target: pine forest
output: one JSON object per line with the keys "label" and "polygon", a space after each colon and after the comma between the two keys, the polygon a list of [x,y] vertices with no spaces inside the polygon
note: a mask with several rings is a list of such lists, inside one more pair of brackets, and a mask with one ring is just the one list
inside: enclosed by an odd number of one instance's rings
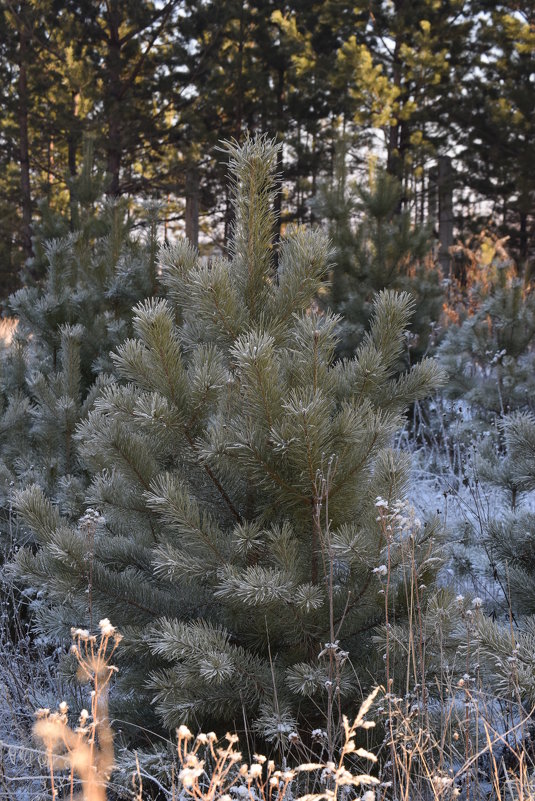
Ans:
{"label": "pine forest", "polygon": [[535,801],[535,5],[526,0],[1,0],[0,19],[0,801],[522,801]]}

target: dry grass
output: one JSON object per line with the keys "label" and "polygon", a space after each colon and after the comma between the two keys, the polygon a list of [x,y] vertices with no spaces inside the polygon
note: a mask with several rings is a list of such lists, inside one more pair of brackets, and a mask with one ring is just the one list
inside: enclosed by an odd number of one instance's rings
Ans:
{"label": "dry grass", "polygon": [[[169,786],[159,785],[160,797],[175,801],[234,801],[239,798],[249,801],[339,801],[356,798],[366,801],[447,801],[459,798],[501,801],[535,801],[532,755],[524,737],[528,718],[523,717],[507,730],[497,729],[490,721],[493,714],[483,695],[463,680],[447,708],[438,732],[430,719],[431,710],[414,704],[414,698],[400,698],[377,687],[363,703],[352,724],[343,716],[343,743],[334,761],[303,762],[291,768],[276,766],[275,761],[256,753],[249,764],[243,759],[237,734],[227,734],[221,742],[213,732],[195,735],[184,725],[176,731],[176,768]],[[62,703],[57,713],[41,712],[34,731],[44,744],[50,771],[51,799],[105,801],[108,784],[113,767],[113,737],[107,716],[107,690],[113,670],[109,660],[119,638],[116,632],[109,652],[110,636],[101,636],[99,642],[82,632],[75,644],[82,673],[94,683],[92,714],[82,713],[78,727],[69,727],[67,706]],[[375,721],[366,719],[379,700],[389,717],[383,724],[385,736],[377,755],[357,743],[357,737],[376,726]],[[126,796],[139,801],[154,797],[149,786],[144,790],[141,770],[138,762]],[[63,776],[61,797],[57,788],[57,771],[69,774],[68,783]],[[381,707],[373,713],[381,720]],[[82,794],[76,796],[74,790],[79,785]],[[366,763],[372,766],[369,773],[365,768]]]}
{"label": "dry grass", "polygon": [[18,319],[12,317],[0,318],[0,347],[7,348],[11,343],[18,325]]}
{"label": "dry grass", "polygon": [[115,669],[111,661],[121,637],[106,619],[99,622],[100,634],[98,638],[85,630],[74,629],[72,650],[78,662],[78,672],[80,680],[92,683],[91,702],[91,711],[83,709],[76,727],[72,728],[68,722],[68,707],[65,701],[61,703],[57,712],[52,712],[48,709],[39,709],[36,714],[37,720],[34,727],[34,734],[44,745],[50,772],[51,801],[59,798],[56,783],[56,774],[67,770],[70,774],[68,800],[74,800],[75,777],[79,777],[83,801],[105,801],[107,784],[110,778],[114,761],[113,734],[108,715],[108,695],[109,685]]}
{"label": "dry grass", "polygon": [[[531,744],[533,714],[522,707],[520,691],[513,678],[508,699],[488,696],[479,674],[475,624],[482,613],[479,599],[462,613],[466,634],[462,664],[452,668],[440,646],[430,665],[423,577],[432,564],[434,548],[410,507],[377,499],[377,522],[383,534],[385,563],[377,571],[383,586],[386,625],[384,631],[386,691],[377,687],[364,702],[352,724],[333,701],[325,708],[326,740],[320,759],[300,743],[291,753],[300,757],[289,763],[290,752],[280,754],[281,765],[259,753],[246,763],[239,749],[239,736],[229,733],[221,743],[214,732],[195,735],[184,725],[176,731],[176,754],[167,784],[152,779],[136,762],[130,787],[122,790],[137,801],[154,797],[153,791],[168,801],[237,801],[305,801],[362,799],[366,801],[449,801],[458,798],[475,801],[535,801],[534,761],[535,751]],[[83,712],[77,727],[69,727],[67,705],[61,705],[57,713],[41,712],[34,730],[44,745],[50,770],[51,797],[57,801],[56,777],[59,770],[69,775],[61,797],[73,800],[75,787],[80,787],[83,801],[104,801],[113,765],[113,737],[107,714],[108,689],[114,670],[110,662],[121,637],[107,621],[101,621],[99,638],[85,631],[74,630],[74,650],[82,678],[93,683],[91,712]],[[397,565],[402,564],[402,582],[397,591],[404,594],[408,618],[400,635],[389,605],[394,553]],[[328,523],[321,533],[326,576],[332,583],[330,534]],[[331,642],[332,655],[332,686],[337,687],[338,668]],[[399,660],[399,636],[403,636],[403,659]],[[432,633],[440,641],[440,630]],[[373,711],[374,720],[365,719]],[[337,633],[331,624],[331,637]]]}

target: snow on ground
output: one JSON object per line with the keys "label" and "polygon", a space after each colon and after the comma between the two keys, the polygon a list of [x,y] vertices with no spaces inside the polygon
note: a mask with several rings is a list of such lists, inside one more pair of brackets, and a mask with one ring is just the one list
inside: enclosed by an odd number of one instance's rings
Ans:
{"label": "snow on ground", "polygon": [[[506,511],[505,498],[496,488],[474,480],[472,464],[473,448],[470,443],[470,411],[457,403],[458,427],[449,420],[447,427],[421,440],[424,444],[417,444],[405,430],[399,434],[397,446],[411,452],[413,464],[408,499],[419,518],[425,519],[438,514],[444,525],[447,561],[440,580],[459,593],[482,597],[488,610],[503,605],[503,594],[493,578],[483,540],[483,534],[488,521]],[[62,696],[61,682],[55,677],[55,659],[53,654],[36,659],[28,638],[23,637],[14,647],[12,611],[5,594],[0,593],[4,605],[0,617],[0,801],[37,801],[48,798],[46,783],[47,770],[46,761],[31,737],[34,710],[41,706],[56,707]],[[535,513],[535,491],[522,497],[522,506]]]}

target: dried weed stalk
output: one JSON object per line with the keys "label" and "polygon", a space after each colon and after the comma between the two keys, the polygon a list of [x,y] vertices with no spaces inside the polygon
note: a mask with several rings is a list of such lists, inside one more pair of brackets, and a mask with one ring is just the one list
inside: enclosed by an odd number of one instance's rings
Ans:
{"label": "dried weed stalk", "polygon": [[[363,703],[352,725],[344,715],[343,721],[345,740],[337,763],[331,761],[302,764],[291,770],[277,770],[274,762],[263,755],[255,754],[251,766],[242,761],[242,753],[235,749],[238,739],[237,735],[227,733],[225,747],[218,747],[216,733],[199,734],[196,738],[185,725],[177,730],[178,739],[179,783],[186,796],[197,801],[232,801],[231,789],[238,787],[245,787],[250,801],[282,801],[290,797],[296,801],[335,801],[346,796],[349,787],[365,787],[379,784],[379,779],[366,773],[353,773],[346,765],[346,758],[351,755],[374,762],[376,758],[374,754],[356,746],[355,737],[357,730],[372,728],[375,724],[364,719],[381,688],[376,688]],[[315,773],[320,791],[295,797],[301,773]],[[375,797],[373,791],[366,791],[363,796],[368,801]]]}
{"label": "dried weed stalk", "polygon": [[106,618],[99,622],[100,633],[98,637],[83,629],[72,629],[73,643],[71,650],[78,662],[78,675],[81,680],[92,684],[91,699],[91,712],[83,708],[76,727],[72,728],[68,721],[68,705],[63,701],[55,713],[47,709],[41,709],[36,712],[37,719],[34,728],[34,734],[44,743],[49,765],[52,801],[58,799],[57,772],[70,771],[70,786],[69,801],[75,801],[74,789],[76,775],[81,783],[81,798],[85,801],[106,801],[106,788],[114,763],[113,735],[108,716],[108,693],[110,681],[116,669],[110,662],[121,639],[120,635]]}

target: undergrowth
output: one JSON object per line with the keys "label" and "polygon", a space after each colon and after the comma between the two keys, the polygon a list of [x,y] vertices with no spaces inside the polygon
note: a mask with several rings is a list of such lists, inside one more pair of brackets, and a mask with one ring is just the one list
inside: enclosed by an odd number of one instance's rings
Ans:
{"label": "undergrowth", "polygon": [[[128,751],[119,742],[113,754],[113,730],[108,717],[108,696],[115,671],[112,661],[122,637],[106,619],[100,622],[100,634],[74,629],[72,651],[79,665],[79,678],[89,684],[90,707],[80,712],[73,723],[65,701],[54,711],[39,709],[33,733],[41,747],[40,760],[48,765],[48,776],[42,779],[39,798],[99,801],[118,799],[177,801],[306,801],[360,799],[364,801],[445,801],[456,798],[478,801],[530,801],[535,798],[533,731],[533,710],[526,708],[513,668],[508,694],[500,697],[487,690],[476,633],[484,615],[482,599],[457,595],[448,605],[423,604],[425,559],[414,554],[417,547],[429,547],[429,559],[436,550],[417,536],[422,525],[411,508],[378,498],[376,506],[385,541],[384,564],[377,568],[385,601],[385,625],[375,638],[385,660],[385,687],[375,686],[370,676],[370,689],[356,714],[342,705],[337,685],[337,641],[325,643],[320,656],[332,656],[332,694],[325,710],[325,728],[311,732],[307,742],[297,732],[289,737],[286,745],[266,754],[252,750],[248,739],[231,732],[221,740],[215,732],[195,733],[180,725],[167,749],[152,752]],[[389,615],[390,553],[394,548],[403,552],[404,578],[399,591],[405,594],[409,622],[401,627]],[[324,524],[325,557],[331,558],[328,524]]]}
{"label": "undergrowth", "polygon": [[[256,801],[312,801],[360,798],[364,801],[382,801],[418,799],[436,801],[460,797],[464,798],[529,801],[535,796],[529,714],[502,700],[487,697],[471,677],[462,678],[455,684],[440,688],[443,703],[439,704],[416,686],[403,697],[376,686],[363,702],[352,722],[346,716],[342,716],[341,743],[333,760],[328,760],[325,747],[319,753],[300,744],[301,761],[292,762],[289,752],[278,765],[272,757],[255,753],[247,760],[240,749],[240,737],[230,732],[220,741],[214,732],[194,734],[185,725],[177,728],[169,781],[166,785],[142,771],[138,754],[131,755],[130,782],[125,779],[125,765],[121,768],[123,783],[113,777],[113,734],[107,712],[108,691],[114,670],[111,660],[121,637],[106,619],[100,623],[100,636],[74,629],[74,651],[83,677],[91,681],[91,711],[83,710],[75,724],[69,723],[69,709],[63,701],[55,712],[38,709],[34,732],[49,768],[47,793],[43,790],[38,798],[98,801],[117,798],[222,801],[241,799]],[[509,716],[509,727],[503,726]]]}

